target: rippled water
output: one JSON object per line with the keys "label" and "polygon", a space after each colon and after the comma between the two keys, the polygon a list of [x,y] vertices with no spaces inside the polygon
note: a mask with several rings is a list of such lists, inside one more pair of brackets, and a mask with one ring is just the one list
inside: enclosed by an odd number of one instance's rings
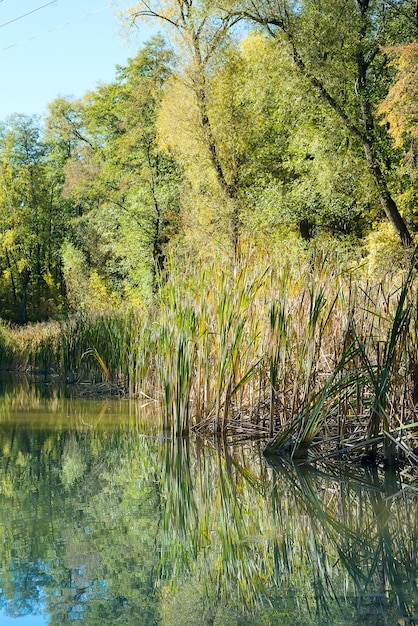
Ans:
{"label": "rippled water", "polygon": [[159,432],[155,413],[126,401],[69,399],[55,387],[38,384],[1,382],[0,391],[0,624],[30,626],[79,622],[90,625],[243,626],[306,624],[405,624],[418,622],[417,589],[418,528],[417,485],[411,473],[385,474],[370,469],[352,468],[347,476],[340,467],[310,469],[283,464],[267,466],[257,443],[228,444],[221,441],[168,439]]}

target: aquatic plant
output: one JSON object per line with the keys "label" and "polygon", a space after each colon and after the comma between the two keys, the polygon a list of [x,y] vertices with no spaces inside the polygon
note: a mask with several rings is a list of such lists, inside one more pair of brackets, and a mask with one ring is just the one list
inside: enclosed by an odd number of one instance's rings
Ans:
{"label": "aquatic plant", "polygon": [[[331,255],[303,253],[298,260],[284,258],[267,267],[249,258],[235,265],[195,264],[185,270],[172,258],[150,307],[129,307],[97,313],[81,313],[60,322],[30,326],[17,330],[1,328],[0,347],[2,366],[54,373],[69,382],[88,381],[113,388],[122,393],[160,403],[163,426],[177,436],[195,430],[208,433],[260,436],[271,439],[266,452],[298,455],[361,452],[376,457],[377,447],[383,446],[383,458],[388,464],[404,453],[413,458],[416,391],[417,333],[416,292],[414,259],[409,270],[371,280],[357,264],[337,262]],[[317,446],[327,441],[327,448]]]}

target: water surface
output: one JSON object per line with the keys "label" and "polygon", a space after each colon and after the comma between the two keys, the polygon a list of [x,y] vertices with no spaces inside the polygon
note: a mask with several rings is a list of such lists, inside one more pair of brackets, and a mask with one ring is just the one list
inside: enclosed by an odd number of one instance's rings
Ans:
{"label": "water surface", "polygon": [[129,401],[69,398],[57,388],[23,381],[19,384],[0,383],[0,623],[27,626],[71,624],[108,625],[223,626],[313,624],[405,624],[418,622],[417,591],[418,522],[416,481],[408,472],[386,475],[375,470],[351,467],[348,477],[340,467],[310,469],[284,464],[268,467],[256,442],[234,444],[192,438],[171,440],[158,431],[158,414]]}

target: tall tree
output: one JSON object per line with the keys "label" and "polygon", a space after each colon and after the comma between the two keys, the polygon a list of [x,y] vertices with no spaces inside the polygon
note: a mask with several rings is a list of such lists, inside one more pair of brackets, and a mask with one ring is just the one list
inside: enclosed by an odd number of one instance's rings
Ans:
{"label": "tall tree", "polygon": [[385,98],[378,104],[377,111],[381,117],[380,122],[386,126],[389,134],[394,139],[394,148],[401,155],[399,169],[395,172],[399,187],[399,201],[402,205],[406,216],[414,228],[418,230],[418,160],[418,147],[417,143],[418,135],[417,105],[418,97],[418,43],[414,41],[408,43],[387,47],[384,51],[390,60],[389,67],[395,69],[395,74]]}
{"label": "tall tree", "polygon": [[177,230],[178,196],[181,173],[170,156],[158,148],[156,136],[156,123],[164,84],[171,73],[171,54],[160,36],[148,42],[126,66],[119,68],[114,82],[99,86],[97,90],[86,95],[81,103],[56,103],[54,115],[54,127],[58,132],[60,149],[71,155],[66,162],[65,194],[78,208],[79,218],[75,225],[75,243],[84,253],[91,270],[96,270],[110,288],[121,295],[131,295],[139,290],[144,296],[149,287],[155,288],[157,275],[164,269],[167,243]]}
{"label": "tall tree", "polygon": [[141,19],[150,19],[159,21],[165,25],[172,35],[184,59],[181,77],[182,83],[192,94],[197,113],[199,127],[196,132],[206,154],[220,189],[229,208],[228,215],[228,227],[230,239],[235,257],[238,252],[239,234],[240,234],[237,168],[231,163],[222,159],[222,150],[214,129],[211,109],[210,80],[215,66],[228,42],[231,29],[240,19],[226,15],[215,15],[209,3],[192,0],[165,0],[161,2],[147,2],[141,0],[126,13],[133,26]]}
{"label": "tall tree", "polygon": [[417,16],[413,9],[416,3],[409,0],[390,2],[383,0],[305,0],[296,3],[289,0],[245,1],[230,2],[228,15],[260,25],[272,36],[281,41],[291,56],[296,67],[309,85],[338,117],[352,137],[362,146],[369,171],[374,183],[383,211],[395,230],[404,246],[409,247],[412,243],[412,238],[389,187],[387,173],[388,163],[385,130],[375,122],[375,105],[381,97],[387,80],[385,73],[381,46],[396,37],[404,38],[417,36]]}
{"label": "tall tree", "polygon": [[65,216],[60,209],[59,198],[59,187],[48,166],[48,146],[44,143],[39,119],[18,115],[11,118],[3,130],[0,140],[0,173],[1,179],[0,198],[1,216],[0,220],[1,246],[0,254],[2,269],[3,293],[8,301],[2,303],[3,315],[24,323],[30,319],[39,319],[48,316],[59,302],[61,277],[59,259],[57,252],[61,241]]}
{"label": "tall tree", "polygon": [[[246,124],[241,127],[239,141],[243,144],[240,181],[248,201],[243,220],[250,230],[260,229],[270,235],[276,231],[279,237],[297,231],[305,240],[320,234],[363,234],[362,210],[372,196],[366,170],[359,150],[341,124],[337,124],[334,116],[326,115],[324,105],[316,94],[306,90],[306,85],[294,68],[288,56],[276,40],[255,32],[242,39],[240,46],[243,60],[240,100],[241,109],[245,111]],[[337,153],[338,159],[332,157]]]}

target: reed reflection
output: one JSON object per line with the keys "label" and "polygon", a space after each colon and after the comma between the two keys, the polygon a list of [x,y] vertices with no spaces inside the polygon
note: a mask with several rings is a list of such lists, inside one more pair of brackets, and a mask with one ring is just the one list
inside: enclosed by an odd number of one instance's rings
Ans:
{"label": "reed reflection", "polygon": [[416,493],[413,485],[402,485],[400,475],[360,468],[347,474],[337,469],[316,469],[284,463],[267,469],[256,445],[232,447],[221,441],[191,443],[180,439],[168,445],[173,458],[165,478],[167,492],[173,496],[167,503],[163,559],[167,564],[173,556],[173,546],[181,547],[181,554],[166,580],[166,624],[175,623],[191,584],[198,603],[205,602],[207,618],[222,624],[224,611],[230,606],[239,607],[247,616],[257,611],[257,623],[294,623],[295,619],[308,623],[363,624],[403,623],[414,618],[417,604],[417,518]]}
{"label": "reed reflection", "polygon": [[88,625],[124,624],[204,626],[319,624],[381,624],[410,623],[418,611],[417,582],[418,527],[415,477],[353,466],[348,474],[335,466],[311,467],[283,462],[268,467],[257,442],[232,442],[224,439],[166,438],[153,426],[159,420],[118,402],[73,400],[34,388],[28,393],[23,389],[0,389],[0,610],[15,616],[45,613],[53,626],[81,621]]}

